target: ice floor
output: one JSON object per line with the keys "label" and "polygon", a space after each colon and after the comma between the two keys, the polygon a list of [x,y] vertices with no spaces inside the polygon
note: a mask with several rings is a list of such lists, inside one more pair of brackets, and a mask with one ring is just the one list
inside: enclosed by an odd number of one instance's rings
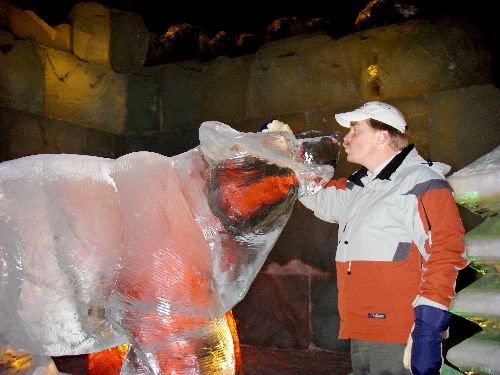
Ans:
{"label": "ice floor", "polygon": [[[244,345],[241,346],[243,365],[243,373],[240,375],[313,375],[345,375],[351,373],[350,359],[350,355],[348,351],[339,351],[335,352],[285,349],[281,349]],[[69,374],[76,375],[87,375],[86,367],[87,363],[87,356],[67,356],[65,357],[54,358],[59,371]]]}

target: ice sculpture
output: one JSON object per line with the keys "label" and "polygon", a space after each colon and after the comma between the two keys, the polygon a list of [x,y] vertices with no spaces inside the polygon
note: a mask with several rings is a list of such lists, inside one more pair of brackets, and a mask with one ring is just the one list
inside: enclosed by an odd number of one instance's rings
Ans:
{"label": "ice sculpture", "polygon": [[465,372],[469,373],[490,374],[500,374],[500,227],[500,218],[498,214],[500,210],[500,145],[498,147],[461,170],[451,175],[448,180],[454,191],[456,201],[470,210],[486,218],[483,222],[464,236],[471,265],[482,274],[481,278],[462,290],[455,296],[451,308],[452,312],[476,323],[481,326],[483,330],[453,347],[447,352],[447,360]]}
{"label": "ice sculpture", "polygon": [[[58,373],[49,356],[74,355],[95,352],[129,343],[121,374],[235,374],[232,342],[225,314],[243,298],[285,225],[298,195],[314,193],[333,176],[332,166],[297,162],[302,143],[289,133],[241,133],[220,122],[204,122],[200,128],[200,146],[185,153],[172,157],[146,152],[131,153],[115,160],[81,155],[37,155],[0,163],[0,367],[14,364],[1,359],[8,355],[17,360],[25,354],[27,373]],[[333,137],[330,143],[338,154],[338,145]]]}

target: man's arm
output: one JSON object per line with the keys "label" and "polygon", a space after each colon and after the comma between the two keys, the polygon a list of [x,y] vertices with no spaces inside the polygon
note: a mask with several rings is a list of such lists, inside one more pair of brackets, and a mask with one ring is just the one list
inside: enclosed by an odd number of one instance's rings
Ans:
{"label": "man's arm", "polygon": [[439,180],[431,180],[422,186],[422,193],[416,197],[418,201],[418,216],[416,220],[418,225],[420,220],[427,234],[427,239],[424,245],[425,254],[422,266],[423,271],[419,293],[414,302],[415,322],[406,347],[404,359],[405,365],[415,375],[427,375],[438,374],[443,362],[442,353],[442,342],[443,332],[447,330],[452,315],[447,311],[455,294],[455,284],[458,272],[468,264],[463,239],[464,229],[454,200],[449,186],[446,182]]}
{"label": "man's arm", "polygon": [[[467,266],[468,262],[465,251],[465,245],[463,241],[464,228],[455,202],[448,186],[438,189],[430,190],[418,197],[418,209],[419,217],[428,235],[425,245],[425,250],[428,255],[423,264],[423,275],[420,287],[419,296],[439,304],[443,309],[448,309],[455,294],[455,283],[459,270]],[[415,304],[420,304],[418,299]]]}
{"label": "man's arm", "polygon": [[329,181],[318,193],[312,196],[305,196],[299,199],[302,204],[313,211],[315,216],[324,221],[335,223],[339,222],[344,213],[350,191],[346,187],[347,180],[344,178]]}

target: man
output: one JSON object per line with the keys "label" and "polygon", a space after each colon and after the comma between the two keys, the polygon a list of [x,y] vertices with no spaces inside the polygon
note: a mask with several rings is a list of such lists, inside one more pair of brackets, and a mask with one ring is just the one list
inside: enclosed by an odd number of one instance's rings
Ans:
{"label": "man", "polygon": [[408,374],[410,369],[413,374],[438,374],[443,361],[441,349],[442,335],[447,329],[451,315],[447,310],[455,293],[454,287],[458,271],[468,264],[462,239],[464,229],[450,188],[444,177],[449,170],[449,166],[424,160],[405,136],[406,122],[400,111],[391,105],[380,102],[369,102],[354,111],[334,115],[339,124],[350,129],[343,142],[348,161],[363,166],[348,178],[333,181],[313,197],[303,197],[299,200],[322,220],[339,223],[339,230],[336,260],[340,321],[339,339],[351,339],[351,359],[354,374]]}

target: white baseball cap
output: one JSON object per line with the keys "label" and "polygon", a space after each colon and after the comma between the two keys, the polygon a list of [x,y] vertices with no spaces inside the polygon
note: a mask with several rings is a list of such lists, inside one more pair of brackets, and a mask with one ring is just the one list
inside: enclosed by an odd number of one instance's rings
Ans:
{"label": "white baseball cap", "polygon": [[350,112],[335,114],[336,121],[342,126],[349,128],[351,121],[359,121],[366,120],[370,118],[380,121],[396,129],[402,133],[405,133],[406,122],[401,112],[396,108],[386,103],[375,101],[365,103],[365,104],[360,107]]}

